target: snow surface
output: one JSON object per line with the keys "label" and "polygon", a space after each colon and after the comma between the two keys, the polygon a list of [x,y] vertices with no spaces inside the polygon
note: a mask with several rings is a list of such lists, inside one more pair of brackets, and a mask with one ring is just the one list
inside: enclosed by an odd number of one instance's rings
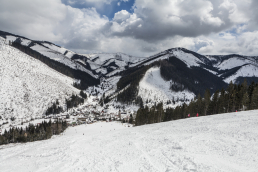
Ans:
{"label": "snow surface", "polygon": [[52,50],[38,44],[35,45],[30,48],[32,49],[47,57],[51,59],[59,62],[64,64],[65,65],[71,67],[69,68],[80,70],[87,73],[93,77],[95,78],[99,78],[90,71],[85,68],[79,64],[76,63],[69,58],[59,52]]}
{"label": "snow surface", "polygon": [[231,58],[227,60],[224,61],[217,66],[215,67],[217,67],[221,70],[231,69],[235,67],[241,66],[246,64],[250,64],[251,62],[250,60],[242,58],[236,57],[235,58]]}
{"label": "snow surface", "polygon": [[53,60],[57,61],[66,65],[74,69],[76,69],[76,64],[67,57],[63,55],[62,54],[47,48],[42,46],[38,44],[35,45],[30,48],[48,57]]}
{"label": "snow surface", "polygon": [[0,53],[0,82],[1,80],[0,89],[0,115],[2,116],[2,120],[0,120],[0,124],[7,122],[9,118],[13,117],[18,118],[23,118],[24,121],[29,120],[32,118],[41,117],[48,107],[52,104],[51,102],[59,98],[61,105],[65,100],[65,99],[73,93],[77,93],[80,91],[75,88],[72,85],[74,81],[73,79],[62,74],[50,68],[46,65],[39,61],[12,47],[5,45],[4,49]]}
{"label": "snow surface", "polygon": [[12,144],[0,146],[0,167],[1,171],[9,172],[16,171],[24,172],[32,171],[112,171],[130,172],[135,171],[157,172],[174,171],[223,172],[256,172],[258,168],[257,158],[258,154],[258,110],[242,112],[216,115],[203,117],[197,117],[168,122],[137,127],[126,127],[119,123],[112,122],[108,123],[104,122],[100,122],[88,125],[84,125],[68,128],[63,135],[55,136],[48,140],[34,142],[22,144]]}
{"label": "snow surface", "polygon": [[176,57],[183,61],[189,68],[192,66],[200,66],[200,63],[204,63],[203,62],[193,55],[189,53],[186,53],[181,50],[174,50],[173,53]]}
{"label": "snow surface", "polygon": [[[144,65],[148,65],[156,61],[167,59],[170,57],[174,56],[181,60],[182,61],[190,68],[192,66],[200,66],[203,62],[199,59],[193,55],[189,53],[185,53],[185,52],[179,49],[173,49],[170,51],[165,51],[149,57],[144,59],[143,61],[139,61],[138,63],[131,64],[130,67],[132,67],[136,66],[140,64],[144,61],[146,61],[150,59],[154,58],[154,59],[148,62],[144,63]],[[156,57],[158,58],[155,58]]]}
{"label": "snow surface", "polygon": [[6,37],[6,43],[9,43],[9,41],[14,42],[17,38],[17,37],[9,35],[7,36]]}
{"label": "snow surface", "polygon": [[186,99],[190,100],[195,98],[195,94],[189,91],[185,90],[181,92],[176,92],[171,90],[170,87],[170,83],[174,81],[165,81],[162,77],[160,73],[160,68],[158,67],[151,67],[145,74],[142,80],[140,81],[139,86],[139,91],[138,96],[142,96],[143,102],[146,102],[147,99],[150,100],[158,102],[166,102],[170,99],[172,102],[173,98],[176,102],[177,99]]}
{"label": "snow surface", "polygon": [[60,53],[63,54],[68,50],[62,47],[59,47],[53,44],[45,43],[42,44],[47,47]]}
{"label": "snow surface", "polygon": [[117,61],[119,61],[123,62],[123,65],[126,65],[128,62],[135,63],[139,61],[145,59],[142,57],[136,57],[121,53],[97,53],[93,54],[86,54],[87,58],[88,56],[90,60],[97,59],[93,61],[99,65],[103,65],[107,60],[114,59]]}
{"label": "snow surface", "polygon": [[28,46],[31,42],[31,41],[27,39],[21,38],[21,44],[25,46]]}
{"label": "snow surface", "polygon": [[251,65],[246,65],[240,68],[236,73],[229,77],[223,80],[227,83],[230,83],[232,81],[234,83],[238,77],[258,77],[258,67],[254,65],[253,65],[249,64]]}

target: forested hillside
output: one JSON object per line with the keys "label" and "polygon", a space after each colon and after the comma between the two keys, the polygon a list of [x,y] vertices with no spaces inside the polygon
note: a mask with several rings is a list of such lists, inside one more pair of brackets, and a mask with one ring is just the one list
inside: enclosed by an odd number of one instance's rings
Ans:
{"label": "forested hillside", "polygon": [[198,95],[195,100],[191,101],[188,105],[184,104],[181,106],[177,106],[175,109],[171,108],[163,109],[162,103],[156,105],[152,107],[145,106],[144,108],[140,108],[137,112],[136,121],[136,125],[141,125],[161,122],[180,119],[191,117],[199,116],[203,116],[217,114],[249,110],[258,109],[258,83],[255,84],[254,82],[248,86],[247,81],[242,82],[244,83],[238,85],[236,84],[230,83],[226,90],[223,87],[221,90],[217,90],[212,96],[209,89],[206,90],[204,96]]}

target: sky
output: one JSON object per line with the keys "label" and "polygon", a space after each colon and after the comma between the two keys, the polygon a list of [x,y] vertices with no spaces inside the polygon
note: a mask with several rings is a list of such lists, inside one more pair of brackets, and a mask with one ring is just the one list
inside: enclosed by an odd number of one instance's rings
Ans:
{"label": "sky", "polygon": [[104,52],[110,53],[119,52],[142,57],[149,56],[174,47],[183,47],[201,54],[208,55],[241,54],[243,55],[258,56],[258,0],[151,0],[43,0],[0,0],[0,30],[8,32],[36,40],[42,40],[49,41],[81,54]]}

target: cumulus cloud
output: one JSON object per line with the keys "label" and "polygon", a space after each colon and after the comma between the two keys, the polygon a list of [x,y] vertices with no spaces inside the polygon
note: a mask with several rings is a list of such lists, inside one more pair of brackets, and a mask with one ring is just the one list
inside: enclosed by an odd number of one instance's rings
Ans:
{"label": "cumulus cloud", "polygon": [[[99,52],[123,52],[134,55],[141,56],[151,55],[170,48],[177,47],[184,47],[205,54],[219,54],[236,53],[250,55],[258,54],[257,42],[258,38],[257,32],[258,24],[257,20],[258,14],[258,1],[254,0],[179,0],[136,0],[132,11],[121,10],[114,14],[112,20],[100,15],[97,9],[115,1],[118,3],[130,1],[128,0],[22,0],[14,0],[10,1],[6,0],[0,0],[0,30],[2,30],[39,40],[48,40],[80,53]],[[80,4],[87,4],[82,8],[76,8]]]}
{"label": "cumulus cloud", "polygon": [[57,41],[63,36],[56,32],[55,33],[55,28],[59,21],[65,20],[66,6],[57,1],[49,0],[42,1],[40,0],[22,0],[24,1],[16,0],[9,1],[7,0],[1,0],[0,3],[0,29],[22,35],[30,37],[34,39],[40,39],[38,40],[46,39],[52,41]]}
{"label": "cumulus cloud", "polygon": [[[215,32],[219,32],[232,26],[232,23],[226,20],[217,14],[212,14],[211,11],[213,11],[213,4],[209,1],[204,0],[200,0],[190,1],[192,0],[179,1],[161,0],[163,1],[151,0],[136,0],[135,3],[134,13],[130,15],[130,19],[126,18],[120,25],[123,29],[118,29],[124,32],[108,32],[112,34],[109,36],[129,37],[133,37],[133,38],[151,42],[159,41],[167,38],[168,37],[172,37],[177,35],[181,36],[194,37],[201,35],[206,35]],[[109,22],[112,24],[109,24],[111,31],[114,27],[118,27],[116,24],[116,20]]]}
{"label": "cumulus cloud", "polygon": [[122,10],[116,13],[115,14],[113,20],[114,22],[121,23],[125,21],[130,18],[130,13],[125,10]]}

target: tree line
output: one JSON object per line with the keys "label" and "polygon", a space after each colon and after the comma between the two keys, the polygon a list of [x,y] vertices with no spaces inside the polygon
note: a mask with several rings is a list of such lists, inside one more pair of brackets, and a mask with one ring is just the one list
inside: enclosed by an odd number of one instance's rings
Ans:
{"label": "tree line", "polygon": [[[87,98],[87,94],[82,91],[80,92],[80,96],[82,96],[82,98],[77,95],[72,94],[72,96],[68,99],[65,100],[66,106],[67,111],[72,108],[84,103],[84,98]],[[47,109],[45,114],[48,116],[48,115],[53,114],[59,114],[64,112],[64,110],[60,105],[58,100],[55,100],[57,101],[53,103],[52,106],[48,107],[48,109]]]}
{"label": "tree line", "polygon": [[175,120],[195,116],[196,116],[198,112],[198,116],[202,116],[232,112],[248,110],[258,109],[258,84],[253,82],[249,86],[245,80],[242,84],[234,84],[231,82],[228,86],[226,90],[223,87],[221,90],[217,90],[212,96],[209,89],[206,90],[203,97],[199,94],[195,99],[191,101],[188,105],[184,103],[184,104],[175,108],[175,109],[171,108],[163,109],[163,102],[150,108],[146,107],[138,109],[135,122],[136,126],[161,122]]}
{"label": "tree line", "polygon": [[13,143],[20,143],[31,142],[41,140],[45,140],[51,138],[52,135],[58,135],[64,131],[68,126],[66,121],[63,121],[57,120],[54,122],[52,122],[51,120],[48,122],[45,121],[41,123],[36,125],[32,124],[29,124],[25,129],[17,127],[14,127],[9,130],[10,131],[5,130],[3,134],[4,135],[0,135],[0,145],[4,144]]}

